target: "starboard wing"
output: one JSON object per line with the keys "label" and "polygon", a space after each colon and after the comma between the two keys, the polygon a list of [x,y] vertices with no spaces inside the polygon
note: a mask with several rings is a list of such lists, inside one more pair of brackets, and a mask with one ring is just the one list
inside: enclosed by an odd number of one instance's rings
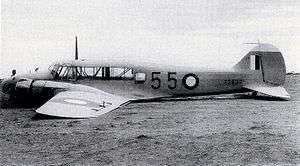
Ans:
{"label": "starboard wing", "polygon": [[280,86],[270,85],[262,83],[261,84],[257,83],[253,83],[255,84],[249,84],[244,86],[245,88],[259,92],[267,95],[280,98],[285,100],[289,100],[290,99],[290,95],[288,93],[285,89],[284,87]]}
{"label": "starboard wing", "polygon": [[117,96],[98,90],[94,92],[78,91],[66,91],[60,92],[39,108],[35,111],[41,114],[59,117],[74,118],[87,118],[96,117],[106,113],[113,110],[117,108],[130,100],[123,97]]}

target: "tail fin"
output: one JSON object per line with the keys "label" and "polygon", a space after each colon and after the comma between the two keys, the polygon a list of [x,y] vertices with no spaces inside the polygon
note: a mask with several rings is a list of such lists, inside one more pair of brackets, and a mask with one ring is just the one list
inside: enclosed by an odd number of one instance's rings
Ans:
{"label": "tail fin", "polygon": [[235,70],[254,70],[261,71],[262,75],[263,82],[268,83],[274,85],[283,85],[285,81],[286,69],[284,60],[282,55],[278,48],[270,44],[258,44],[258,46],[254,47],[247,55],[243,57],[241,61],[237,63],[234,67]]}
{"label": "tail fin", "polygon": [[250,90],[262,93],[267,95],[286,100],[290,99],[289,95],[282,85],[283,85],[285,81],[286,69],[284,60],[282,55],[279,49],[270,44],[258,44],[258,46],[254,47],[247,55],[243,57],[241,61],[237,63],[234,67],[235,70],[240,71],[247,71],[255,76],[247,82],[243,87]]}

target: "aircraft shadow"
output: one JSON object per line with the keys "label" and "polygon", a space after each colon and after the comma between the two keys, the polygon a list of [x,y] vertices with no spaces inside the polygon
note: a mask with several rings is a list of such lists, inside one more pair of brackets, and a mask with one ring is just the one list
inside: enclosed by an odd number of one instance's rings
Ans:
{"label": "aircraft shadow", "polygon": [[78,119],[76,118],[72,118],[60,117],[47,115],[39,114],[38,113],[36,114],[32,117],[31,116],[31,120],[36,121],[43,120],[47,120],[62,119]]}
{"label": "aircraft shadow", "polygon": [[132,103],[140,103],[161,102],[165,102],[184,101],[199,101],[218,100],[229,100],[246,99],[255,100],[274,101],[286,101],[280,98],[269,96],[254,96],[247,94],[235,94],[233,95],[229,95],[223,96],[217,95],[219,96],[210,96],[192,97],[183,97],[177,98],[179,97],[171,98],[173,97],[167,98],[161,98],[147,99],[143,99],[130,102]]}
{"label": "aircraft shadow", "polygon": [[[159,98],[140,100],[133,101],[130,103],[142,103],[161,102],[167,102],[186,101],[200,101],[219,100],[235,100],[244,99],[255,100],[274,101],[284,101],[280,98],[273,97],[267,96],[252,96],[248,94],[234,94],[232,95],[227,95],[223,96],[219,95],[215,96],[187,97],[167,98]],[[53,116],[40,114],[37,113],[30,119],[35,121],[44,120],[64,119],[77,119],[75,118],[70,118]]]}

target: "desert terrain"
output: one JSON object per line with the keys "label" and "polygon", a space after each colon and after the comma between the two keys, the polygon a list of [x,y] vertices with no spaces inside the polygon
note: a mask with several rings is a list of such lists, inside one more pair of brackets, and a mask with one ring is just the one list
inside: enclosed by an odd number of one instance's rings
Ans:
{"label": "desert terrain", "polygon": [[0,113],[0,165],[7,165],[300,165],[300,76],[288,76],[285,86],[292,97],[291,101],[261,100],[264,98],[251,99],[234,95],[230,95],[203,97],[195,97],[190,100],[185,99],[170,101],[139,103],[133,103],[122,107],[97,118],[89,119],[57,119],[40,117],[34,112],[34,108],[1,108]]}

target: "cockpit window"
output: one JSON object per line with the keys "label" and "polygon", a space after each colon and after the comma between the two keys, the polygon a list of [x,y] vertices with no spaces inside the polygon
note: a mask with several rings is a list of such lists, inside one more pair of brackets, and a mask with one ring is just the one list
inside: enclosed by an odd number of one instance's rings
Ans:
{"label": "cockpit window", "polygon": [[54,78],[55,78],[59,75],[57,73],[60,66],[57,64],[53,64],[55,65],[51,65],[48,69],[53,77]]}
{"label": "cockpit window", "polygon": [[60,65],[55,64],[50,66],[49,66],[48,70],[51,72],[56,72],[58,70],[59,66]]}
{"label": "cockpit window", "polygon": [[125,67],[91,67],[73,66],[69,66],[65,65],[67,66],[59,66],[57,70],[56,71],[58,78],[56,79],[76,79],[74,80],[83,79],[95,79],[112,80],[116,80],[133,79],[134,75],[133,76],[133,71],[131,68]]}

